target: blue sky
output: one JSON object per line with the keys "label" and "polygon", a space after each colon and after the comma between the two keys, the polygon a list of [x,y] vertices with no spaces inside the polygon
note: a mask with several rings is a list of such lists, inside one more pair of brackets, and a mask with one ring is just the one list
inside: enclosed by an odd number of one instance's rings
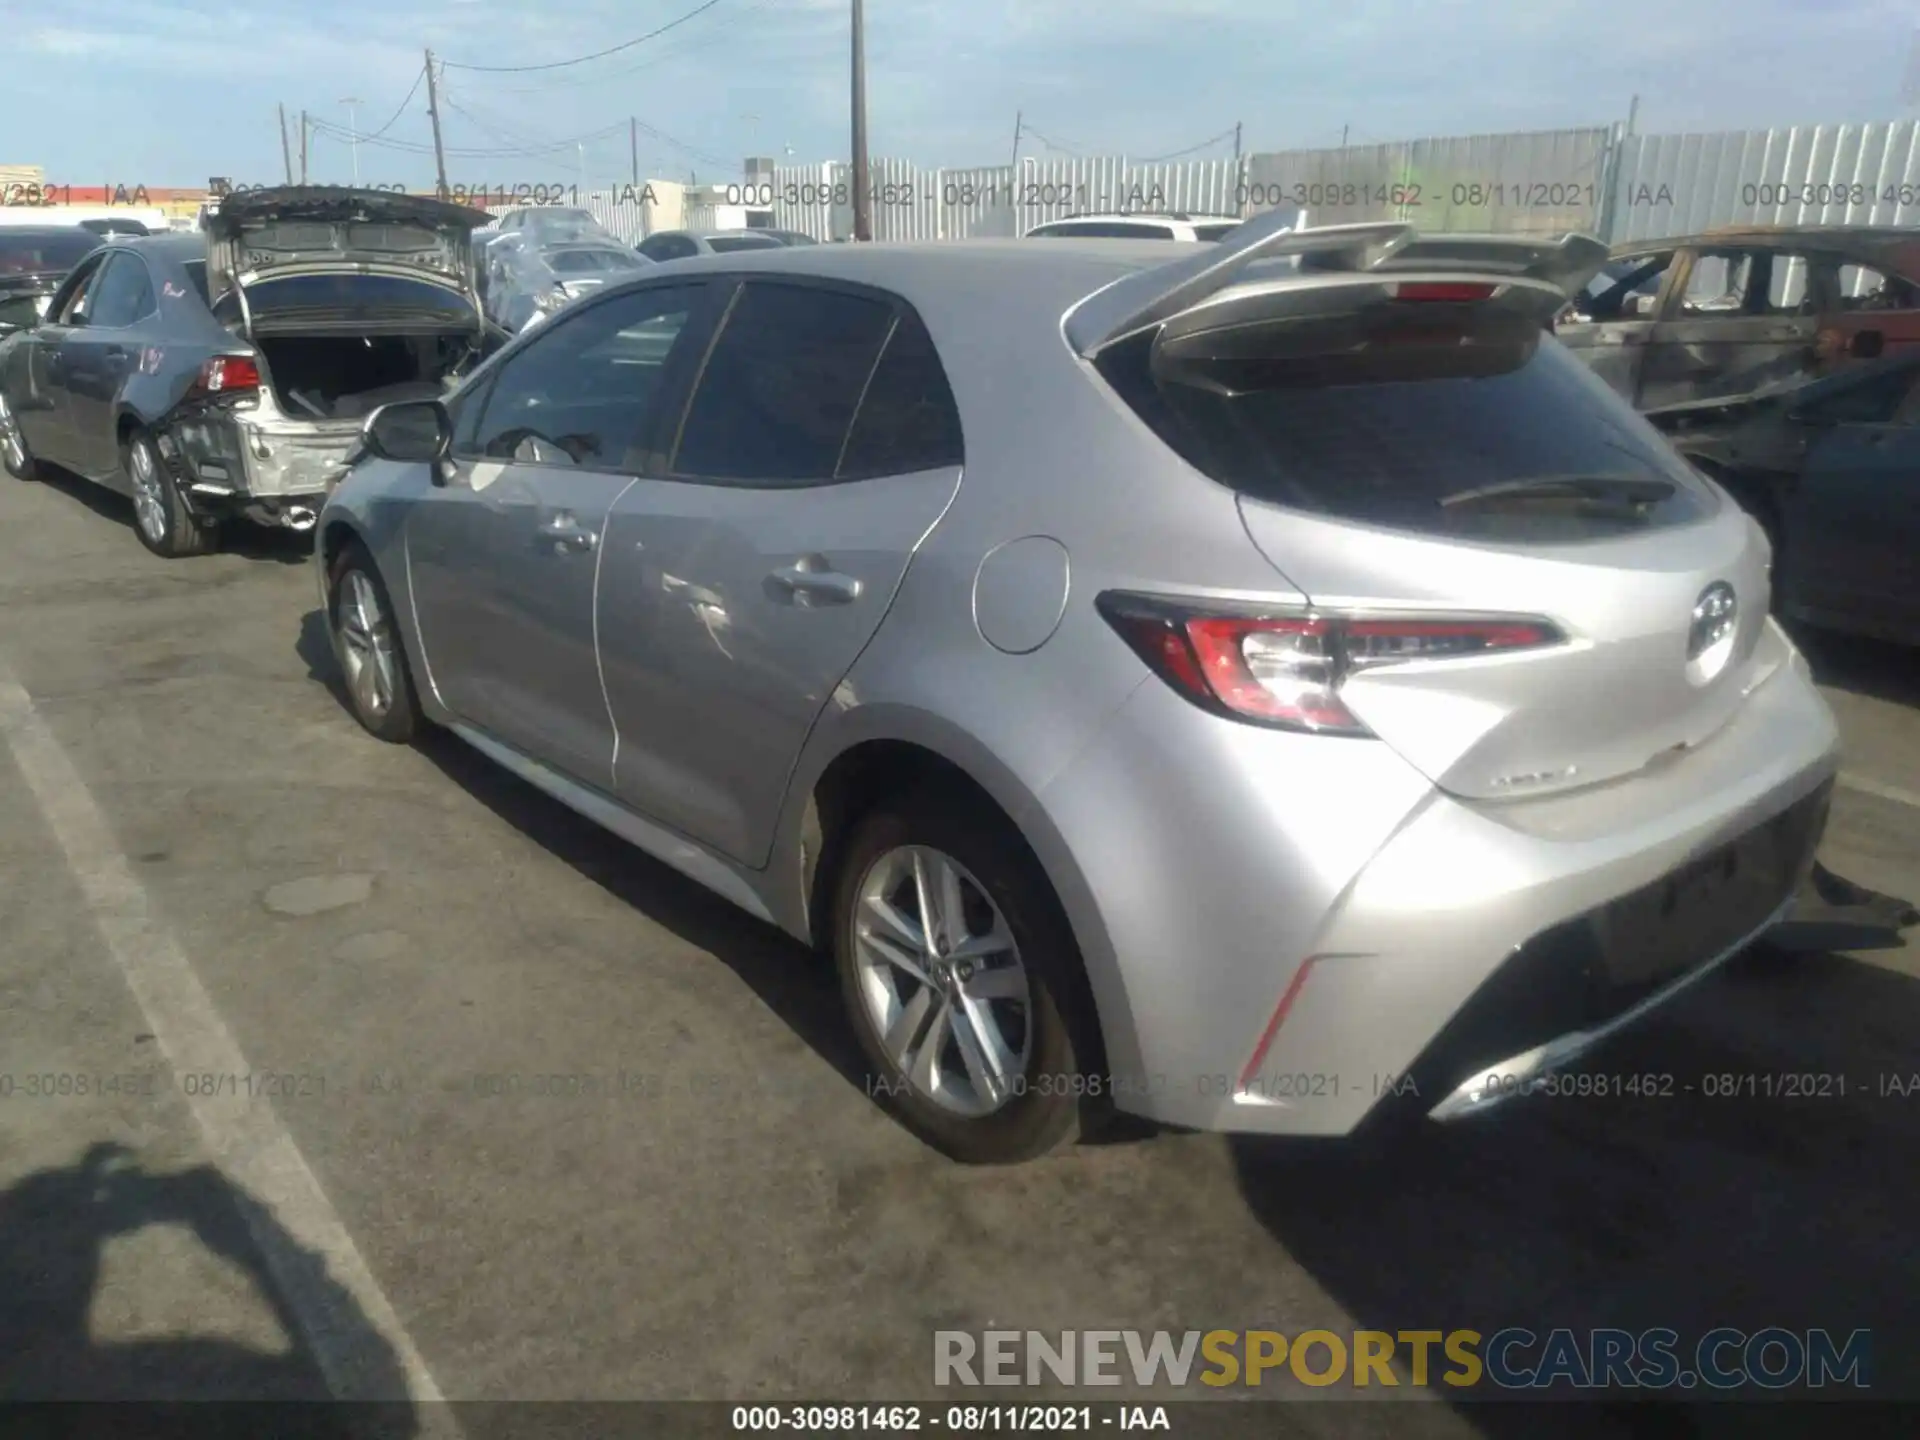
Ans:
{"label": "blue sky", "polygon": [[[1026,151],[1161,157],[1242,126],[1248,151],[1366,141],[1612,122],[1641,95],[1640,129],[1661,132],[1905,118],[1900,90],[1920,11],[1893,0],[1536,0],[1295,3],[1264,0],[867,0],[870,134],[873,153],[946,166],[1005,162],[1019,111],[1030,130]],[[537,7],[494,0],[336,0],[304,4],[150,0],[0,0],[0,28],[10,51],[0,92],[0,163],[40,163],[55,182],[196,185],[213,175],[263,184],[282,178],[276,103],[346,130],[351,110],[363,134],[386,125],[419,75],[426,45],[445,63],[445,136],[451,151],[549,150],[536,154],[449,155],[449,182],[504,184],[625,180],[629,167],[627,117],[639,118],[642,175],[728,180],[748,152],[811,162],[847,152],[847,0],[722,0],[660,38],[570,69],[500,75],[460,67],[536,65],[601,49],[673,21],[700,0],[580,0]],[[423,88],[379,139],[359,146],[360,173],[367,182],[432,182]],[[343,138],[316,134],[308,152],[314,181],[348,181],[352,154]],[[1198,149],[1196,156],[1230,155],[1229,138]]]}

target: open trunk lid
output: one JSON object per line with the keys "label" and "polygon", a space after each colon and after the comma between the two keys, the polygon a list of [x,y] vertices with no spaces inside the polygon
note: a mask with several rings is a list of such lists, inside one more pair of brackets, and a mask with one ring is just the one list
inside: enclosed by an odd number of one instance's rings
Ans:
{"label": "open trunk lid", "polygon": [[244,334],[369,334],[480,331],[482,325],[474,265],[472,232],[489,220],[483,212],[423,197],[330,187],[282,187],[227,196],[208,216],[210,301],[221,318],[237,319]]}
{"label": "open trunk lid", "polygon": [[[1650,426],[1546,331],[1553,312],[1605,262],[1605,248],[1589,238],[1416,237],[1403,226],[1355,226],[1229,241],[1287,263],[1266,272],[1233,253],[1186,277],[1156,298],[1145,276],[1067,333],[1115,388],[1188,463],[1236,491],[1248,536],[1283,579],[1344,637],[1335,644],[1339,699],[1355,719],[1448,792],[1478,800],[1550,793],[1633,774],[1712,737],[1785,656],[1767,644],[1768,546],[1753,522],[1714,493]],[[1509,620],[1545,637],[1481,654],[1406,637]]]}

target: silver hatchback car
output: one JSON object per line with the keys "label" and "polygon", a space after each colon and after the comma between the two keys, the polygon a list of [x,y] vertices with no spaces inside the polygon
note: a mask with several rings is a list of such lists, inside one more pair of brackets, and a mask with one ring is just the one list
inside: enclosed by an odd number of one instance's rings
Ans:
{"label": "silver hatchback car", "polygon": [[1278,216],[1214,245],[1082,240],[794,247],[697,259],[593,295],[501,352],[448,400],[392,405],[368,420],[362,457],[320,517],[317,577],[354,710],[373,735],[404,742],[432,722],[744,909],[831,953],[880,1098],[952,1157],[996,1163],[1039,1155],[1118,1111],[1182,1127],[1339,1136],[1397,1115],[1454,1117],[1511,1096],[1699,977],[1781,919],[1812,862],[1837,765],[1837,730],[1796,649],[1768,617],[1769,553],[1761,532],[1543,328],[1606,257],[1598,241],[1425,237],[1391,224],[1286,232]]}

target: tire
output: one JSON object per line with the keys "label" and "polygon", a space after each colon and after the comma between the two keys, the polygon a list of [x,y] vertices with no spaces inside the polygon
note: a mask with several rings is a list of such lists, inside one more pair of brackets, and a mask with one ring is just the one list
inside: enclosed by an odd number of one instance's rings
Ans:
{"label": "tire", "polygon": [[392,744],[409,744],[426,728],[390,597],[368,552],[357,540],[348,543],[330,566],[327,596],[327,623],[334,654],[342,676],[349,708],[364,729],[377,738]]}
{"label": "tire", "polygon": [[38,479],[38,468],[4,394],[0,394],[0,462],[11,477],[23,481],[32,481]]}
{"label": "tire", "polygon": [[206,554],[217,547],[218,528],[200,519],[189,509],[172,473],[162,461],[149,432],[137,427],[124,436],[121,446],[122,468],[134,506],[134,530],[145,548],[163,558],[182,558]]}
{"label": "tire", "polygon": [[[868,1090],[908,1129],[953,1160],[974,1164],[1011,1164],[1030,1160],[1074,1142],[1106,1108],[1105,1086],[1081,1068],[1100,1048],[1082,962],[1054,893],[1037,863],[1011,825],[974,797],[942,787],[890,801],[856,822],[843,850],[833,885],[832,948],[845,1005],[870,1067]],[[966,963],[912,950],[902,937],[919,924],[912,865],[914,855],[931,874],[945,861],[958,881],[968,934],[994,933],[1013,942],[963,979]],[[882,959],[868,935],[887,930],[868,901],[876,890],[890,896],[907,929],[891,931],[931,984]],[[959,1046],[962,1034],[979,1045],[978,1015],[984,1015],[1005,1062],[997,1087],[972,1083]],[[1025,979],[1025,998],[988,998],[980,977],[1008,971],[1007,959]],[[891,1048],[882,1033],[918,1002],[922,1007],[904,1045]],[[933,1086],[915,1078],[916,1065],[930,1053],[940,1061]]]}

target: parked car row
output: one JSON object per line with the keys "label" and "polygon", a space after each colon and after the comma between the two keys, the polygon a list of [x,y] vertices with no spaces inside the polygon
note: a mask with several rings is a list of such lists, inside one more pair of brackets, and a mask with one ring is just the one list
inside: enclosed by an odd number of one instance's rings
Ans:
{"label": "parked car row", "polygon": [[[733,903],[830,955],[880,1099],[927,1141],[966,1161],[1025,1160],[1126,1112],[1161,1124],[1321,1136],[1488,1109],[1682,990],[1782,919],[1812,868],[1838,763],[1836,726],[1770,606],[1767,535],[1553,332],[1611,257],[1595,239],[1422,236],[1397,223],[1300,230],[1290,214],[1255,218],[1210,244],[1104,238],[709,249],[605,278],[510,338],[482,317],[470,211],[394,197],[328,201],[271,191],[227,207],[197,255],[157,238],[97,250],[54,292],[45,321],[0,344],[0,433],[17,474],[45,458],[130,491],[149,547],[184,554],[224,503],[307,508],[320,601],[354,716],[390,743],[439,727]],[[593,245],[516,237],[520,254]]]}
{"label": "parked car row", "polygon": [[85,254],[50,295],[33,297],[38,319],[0,343],[0,453],[9,472],[25,479],[47,462],[130,496],[141,543],[163,557],[202,553],[217,544],[223,522],[235,517],[305,531],[342,472],[368,413],[388,399],[439,394],[508,337],[482,314],[469,238],[484,214],[435,201],[384,193],[287,189],[231,196],[212,213],[202,233],[123,238]]}

